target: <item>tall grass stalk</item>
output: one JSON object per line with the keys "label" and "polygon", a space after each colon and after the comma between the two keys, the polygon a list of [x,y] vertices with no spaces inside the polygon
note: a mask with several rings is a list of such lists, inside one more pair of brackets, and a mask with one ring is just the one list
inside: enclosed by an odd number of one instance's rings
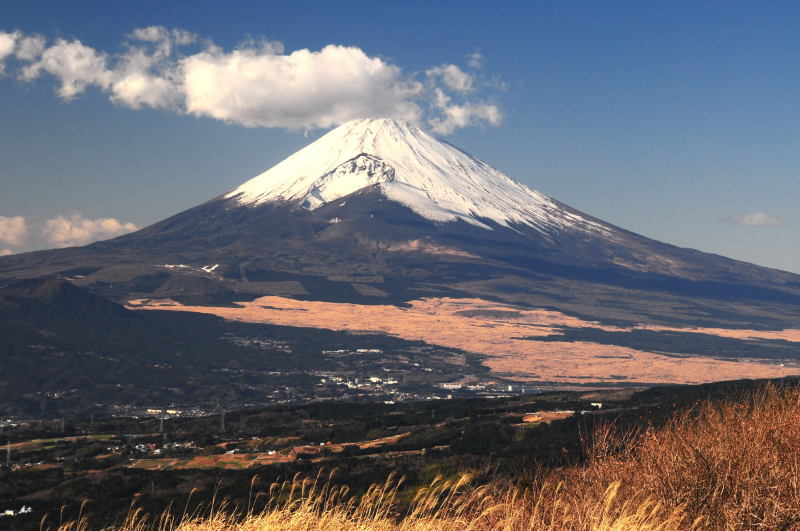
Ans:
{"label": "tall grass stalk", "polygon": [[[273,484],[266,492],[255,495],[267,497],[265,509],[254,512],[252,502],[244,513],[235,511],[223,501],[173,520],[168,511],[153,521],[137,509],[131,509],[125,522],[114,531],[205,531],[228,530],[388,531],[555,530],[591,530],[800,529],[800,389],[767,387],[736,400],[699,403],[662,427],[623,431],[608,423],[596,429],[586,446],[587,463],[543,472],[524,490],[498,480],[477,486],[469,475],[449,480],[438,478],[417,492],[409,509],[399,514],[396,498],[402,482],[393,475],[361,496],[352,496],[346,487],[335,485],[333,476],[306,479],[297,476],[291,481]],[[89,529],[84,517],[59,527],[63,531],[83,531]]]}

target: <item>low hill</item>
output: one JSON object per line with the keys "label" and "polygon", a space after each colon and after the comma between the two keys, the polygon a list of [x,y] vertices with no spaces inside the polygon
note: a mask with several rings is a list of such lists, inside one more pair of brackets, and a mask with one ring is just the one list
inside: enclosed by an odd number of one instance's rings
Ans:
{"label": "low hill", "polygon": [[[231,322],[212,316],[183,312],[133,311],[61,279],[35,279],[22,281],[0,290],[0,408],[5,416],[55,416],[137,411],[149,407],[168,407],[190,410],[196,413],[278,402],[296,402],[324,398],[357,398],[344,383],[373,375],[396,382],[395,388],[412,396],[441,392],[437,385],[470,374],[474,376],[489,372],[480,365],[479,357],[440,347],[378,335],[352,335],[344,332]],[[373,385],[360,391],[361,399],[387,399],[392,389]],[[326,381],[324,374],[336,375],[339,379]]]}

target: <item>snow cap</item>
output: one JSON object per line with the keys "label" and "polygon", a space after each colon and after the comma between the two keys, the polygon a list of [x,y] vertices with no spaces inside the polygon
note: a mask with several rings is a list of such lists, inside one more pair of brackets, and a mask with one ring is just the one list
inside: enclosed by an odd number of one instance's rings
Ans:
{"label": "snow cap", "polygon": [[366,119],[350,121],[334,129],[265,172],[248,181],[225,195],[243,206],[256,206],[273,201],[297,201],[310,210],[368,187],[377,187],[384,196],[435,222],[448,222],[460,220],[489,229],[488,219],[504,226],[522,223],[543,231],[556,228],[603,229],[601,225],[565,210],[548,197],[510,178],[482,161],[427,133],[408,122],[389,119]]}

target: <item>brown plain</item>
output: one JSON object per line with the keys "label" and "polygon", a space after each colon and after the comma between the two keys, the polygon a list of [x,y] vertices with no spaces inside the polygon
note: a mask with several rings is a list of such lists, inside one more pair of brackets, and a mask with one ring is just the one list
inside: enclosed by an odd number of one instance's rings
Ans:
{"label": "brown plain", "polygon": [[[464,350],[486,356],[484,363],[498,376],[524,381],[549,382],[565,385],[617,382],[634,383],[699,383],[746,378],[776,378],[800,373],[798,362],[748,359],[731,360],[702,356],[671,356],[623,347],[586,342],[532,341],[520,338],[558,334],[558,327],[590,327],[613,331],[629,331],[634,329],[604,326],[554,311],[524,308],[478,299],[433,298],[414,300],[408,308],[386,305],[366,305],[296,300],[282,297],[266,296],[247,302],[237,303],[238,307],[187,306],[171,300],[134,300],[129,302],[130,308],[184,311],[210,314],[237,321],[349,331],[355,333],[380,333]],[[731,338],[781,339],[800,344],[800,330],[771,331],[659,327],[643,325],[635,328],[709,334]]]}

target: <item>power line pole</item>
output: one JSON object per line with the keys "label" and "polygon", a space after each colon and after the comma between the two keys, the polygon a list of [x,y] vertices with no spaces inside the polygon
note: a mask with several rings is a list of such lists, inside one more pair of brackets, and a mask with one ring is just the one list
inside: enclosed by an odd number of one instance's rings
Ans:
{"label": "power line pole", "polygon": [[225,434],[225,412],[223,411],[221,415],[221,423],[220,430],[221,428],[221,433]]}
{"label": "power line pole", "polygon": [[10,466],[11,460],[11,450],[10,441],[8,441],[6,447],[6,465]]}

